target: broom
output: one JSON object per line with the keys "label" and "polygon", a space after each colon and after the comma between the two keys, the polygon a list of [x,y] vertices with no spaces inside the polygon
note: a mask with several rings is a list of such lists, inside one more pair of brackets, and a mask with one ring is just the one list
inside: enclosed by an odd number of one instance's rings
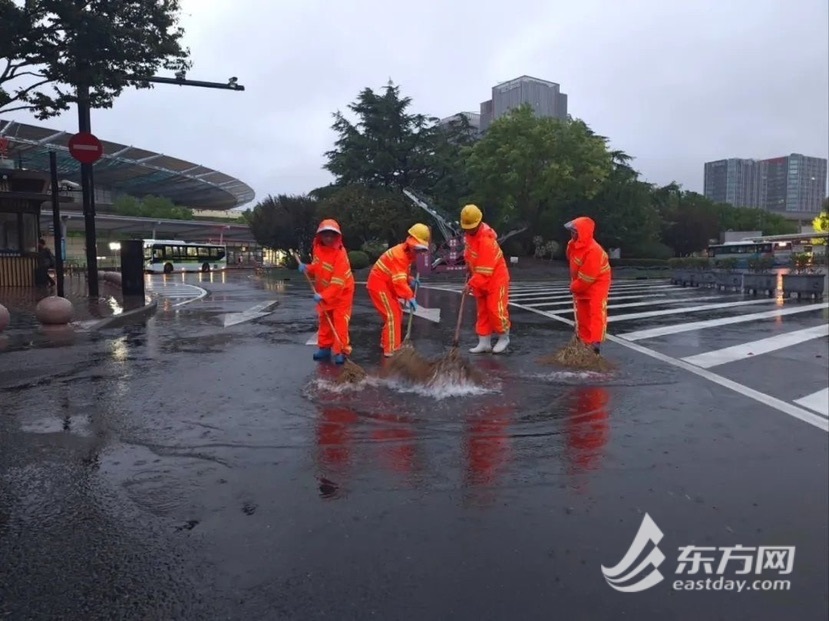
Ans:
{"label": "broom", "polygon": [[476,384],[482,384],[484,379],[481,373],[460,356],[459,345],[464,303],[469,292],[467,283],[463,289],[452,346],[448,353],[434,364],[432,379],[440,377],[447,377],[454,381],[467,382],[471,381]]}
{"label": "broom", "polygon": [[[367,374],[365,370],[354,362],[347,356],[343,366],[343,370],[338,376],[336,381],[338,384],[349,383],[357,383],[366,378]],[[331,319],[329,312],[325,311],[324,314],[337,343],[341,350],[343,345],[339,335],[336,330]],[[311,288],[312,292],[316,293],[313,282],[305,271],[304,275]],[[300,263],[300,257],[294,253],[296,260]]]}
{"label": "broom", "polygon": [[578,335],[578,318],[576,302],[574,297],[574,333],[569,343],[555,353],[540,360],[541,364],[552,364],[572,368],[604,372],[612,370],[615,366],[582,342]]}
{"label": "broom", "polygon": [[[433,364],[418,354],[411,342],[411,335],[414,313],[410,313],[408,320],[407,330],[401,347],[397,350],[389,361],[388,370],[389,373],[395,373],[408,378],[409,380],[423,382],[429,379],[433,372]],[[416,296],[418,286],[416,281],[414,295]]]}

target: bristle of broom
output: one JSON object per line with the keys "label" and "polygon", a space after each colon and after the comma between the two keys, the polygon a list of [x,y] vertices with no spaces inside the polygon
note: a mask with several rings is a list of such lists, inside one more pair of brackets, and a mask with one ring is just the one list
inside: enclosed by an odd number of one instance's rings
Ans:
{"label": "bristle of broom", "polygon": [[364,369],[349,359],[346,359],[342,370],[336,379],[336,384],[353,383],[358,383],[366,378],[367,374]]}
{"label": "bristle of broom", "polygon": [[433,375],[433,363],[423,358],[414,348],[410,343],[405,343],[402,347],[396,351],[390,360],[387,369],[387,373],[399,375],[411,381],[422,383],[427,381]]}
{"label": "bristle of broom", "polygon": [[575,335],[568,344],[553,354],[538,360],[542,364],[551,364],[570,368],[600,372],[608,372],[614,370],[615,366],[606,359],[581,342]]}
{"label": "bristle of broom", "polygon": [[462,357],[458,347],[453,347],[446,355],[434,363],[431,381],[440,380],[452,383],[473,383],[477,385],[481,385],[485,382],[483,374]]}

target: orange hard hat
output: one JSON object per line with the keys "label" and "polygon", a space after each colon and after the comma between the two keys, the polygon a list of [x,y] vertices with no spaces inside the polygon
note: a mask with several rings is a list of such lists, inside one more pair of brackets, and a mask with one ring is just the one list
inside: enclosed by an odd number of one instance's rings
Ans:
{"label": "orange hard hat", "polygon": [[319,225],[316,233],[319,234],[323,232],[329,231],[334,232],[339,235],[341,235],[341,230],[339,225],[336,220],[332,219],[324,219]]}

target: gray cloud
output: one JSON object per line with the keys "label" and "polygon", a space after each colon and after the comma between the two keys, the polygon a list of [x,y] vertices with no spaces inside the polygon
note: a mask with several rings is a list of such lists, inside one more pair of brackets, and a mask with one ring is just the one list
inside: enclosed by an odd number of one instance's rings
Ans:
{"label": "gray cloud", "polygon": [[[414,100],[414,110],[439,116],[478,108],[493,84],[524,74],[557,81],[569,96],[570,111],[631,155],[646,180],[660,184],[676,180],[689,189],[702,191],[703,161],[728,157],[769,157],[796,152],[822,157],[829,156],[829,4],[824,0],[697,0],[693,2],[584,0],[570,3],[518,0],[505,3],[423,0],[415,4],[357,0],[347,2],[238,0],[184,0],[184,23],[195,63],[190,78],[222,81],[236,75],[247,90],[239,93],[158,85],[154,90],[124,93],[112,110],[94,111],[93,128],[99,136],[199,162],[237,176],[253,186],[260,198],[268,193],[302,193],[329,182],[322,153],[332,147],[331,112],[345,109],[363,87],[381,88],[390,77]],[[74,113],[48,122],[58,129],[76,129]],[[33,122],[26,113],[15,113],[15,120]]]}

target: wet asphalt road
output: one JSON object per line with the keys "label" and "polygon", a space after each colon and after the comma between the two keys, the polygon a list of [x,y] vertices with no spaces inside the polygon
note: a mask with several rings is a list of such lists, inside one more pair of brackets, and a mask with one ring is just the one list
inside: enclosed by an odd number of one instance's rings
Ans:
{"label": "wet asphalt road", "polygon": [[[305,282],[266,283],[245,273],[204,280],[192,275],[167,288],[159,313],[148,325],[74,337],[72,347],[8,348],[0,356],[0,619],[552,619],[825,619],[829,610],[827,432],[703,378],[612,342],[605,352],[621,369],[609,378],[562,372],[538,365],[535,360],[569,340],[570,326],[513,308],[513,342],[508,356],[473,358],[490,376],[485,388],[444,387],[436,393],[377,379],[356,389],[338,390],[330,381],[335,368],[314,363],[305,342],[315,329]],[[768,568],[755,578],[791,580],[790,591],[685,592],[674,589],[680,546],[796,546],[793,568],[786,576]],[[620,563],[647,513],[661,530],[662,582],[639,593],[612,590],[600,569]],[[413,335],[419,352],[436,357],[450,342],[459,300],[455,292],[422,291],[422,304],[443,309],[440,326],[416,320]],[[745,362],[755,369],[727,372],[748,382],[753,373],[775,378],[783,392],[801,380],[814,383],[827,358],[811,351],[826,339],[799,345],[800,367],[764,367],[760,357]],[[353,318],[354,359],[372,373],[380,368],[379,323],[361,286]],[[713,349],[687,332],[675,356]],[[467,306],[464,346],[474,345],[472,304]],[[797,315],[806,326],[825,322],[825,313]],[[722,575],[727,580],[745,579],[734,560]],[[726,341],[745,327],[721,333]]]}

